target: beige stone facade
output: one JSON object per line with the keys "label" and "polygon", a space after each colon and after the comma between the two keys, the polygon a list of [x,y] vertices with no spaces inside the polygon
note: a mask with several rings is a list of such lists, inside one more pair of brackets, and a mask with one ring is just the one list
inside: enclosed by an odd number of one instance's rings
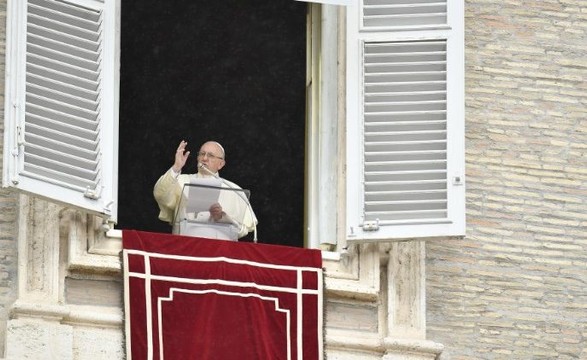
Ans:
{"label": "beige stone facade", "polygon": [[427,243],[427,313],[428,337],[445,345],[442,359],[587,359],[587,60],[587,14],[584,1],[466,1],[466,112],[467,232],[466,239],[431,241]]}
{"label": "beige stone facade", "polygon": [[[466,140],[467,236],[462,239],[441,239],[351,246],[346,253],[325,253],[326,282],[325,349],[329,359],[587,359],[587,59],[587,14],[584,1],[494,1],[472,0],[466,2]],[[124,359],[119,240],[102,236],[101,223],[81,212],[1,188],[0,201],[0,359]],[[6,0],[0,0],[1,23],[5,24]],[[4,48],[2,44],[0,62],[4,74]]]}

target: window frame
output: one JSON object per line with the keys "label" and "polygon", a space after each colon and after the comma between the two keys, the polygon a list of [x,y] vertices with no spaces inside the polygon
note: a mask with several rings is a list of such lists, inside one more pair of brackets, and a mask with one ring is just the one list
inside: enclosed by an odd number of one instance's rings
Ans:
{"label": "window frame", "polygon": [[[312,20],[334,28],[322,28],[319,33],[320,39],[308,47],[313,49],[309,60],[312,64],[308,79],[308,125],[307,156],[308,186],[306,214],[306,244],[311,247],[346,247],[346,241],[370,241],[440,236],[460,236],[464,234],[464,5],[462,0],[448,2],[448,27],[433,29],[413,29],[364,31],[360,19],[363,1],[341,8],[336,5],[308,4],[313,7],[321,7],[321,17]],[[449,62],[448,73],[448,108],[451,139],[448,143],[450,156],[449,173],[454,182],[449,209],[451,224],[446,224],[394,227],[392,231],[351,235],[349,229],[357,224],[362,206],[356,197],[362,174],[362,147],[355,134],[363,134],[361,105],[362,87],[360,78],[362,74],[360,45],[365,41],[402,40],[419,40],[441,38],[448,41]],[[104,0],[104,33],[105,53],[103,84],[104,107],[102,113],[100,145],[103,153],[103,174],[110,182],[106,191],[108,199],[97,206],[95,201],[73,200],[71,195],[50,186],[28,185],[18,187],[22,190],[78,207],[109,218],[115,222],[117,213],[118,123],[120,45],[120,0]],[[23,109],[18,105],[24,97],[24,48],[23,33],[26,29],[26,1],[8,0],[5,120],[3,186],[15,186],[14,173],[19,164],[15,155],[21,136],[18,129],[24,118]],[[97,2],[89,0],[70,0],[67,2],[85,6],[94,6]],[[325,72],[335,64],[337,72]],[[335,210],[343,208],[347,214]]]}
{"label": "window frame", "polygon": [[342,47],[340,30],[341,8],[335,5],[309,4],[308,27],[308,43],[307,114],[306,173],[306,242],[308,247],[332,251],[341,246],[341,237],[337,226],[341,221],[339,212],[335,210],[340,208],[342,199],[340,195],[342,183],[340,171],[344,161],[342,141],[344,134],[344,111],[340,109],[342,96],[344,89],[344,68],[338,57]]}

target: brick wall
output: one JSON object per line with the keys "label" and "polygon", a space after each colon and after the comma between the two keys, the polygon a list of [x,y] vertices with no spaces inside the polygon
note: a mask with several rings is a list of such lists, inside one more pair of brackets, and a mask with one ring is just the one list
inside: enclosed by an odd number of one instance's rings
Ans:
{"label": "brick wall", "polygon": [[587,3],[583,0],[510,1],[466,0],[466,116],[467,176],[467,235],[465,239],[431,241],[427,243],[427,298],[428,338],[446,345],[441,359],[587,359]]}

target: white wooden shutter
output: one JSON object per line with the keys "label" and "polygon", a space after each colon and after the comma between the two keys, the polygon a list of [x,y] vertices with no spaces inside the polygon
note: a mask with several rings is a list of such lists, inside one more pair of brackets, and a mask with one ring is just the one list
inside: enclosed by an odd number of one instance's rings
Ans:
{"label": "white wooden shutter", "polygon": [[462,1],[451,2],[451,9],[445,1],[364,0],[362,6],[350,11],[349,21],[354,18],[356,24],[349,29],[349,64],[347,140],[347,201],[348,241],[359,241],[464,235],[464,93]]}
{"label": "white wooden shutter", "polygon": [[447,1],[429,0],[364,0],[362,6],[363,13],[361,19],[363,28],[367,29],[388,28],[412,27],[416,26],[421,28],[426,27],[435,27],[442,26],[447,24]]}
{"label": "white wooden shutter", "polygon": [[118,80],[117,39],[117,7],[113,1],[75,0],[66,1],[44,0],[10,1],[8,15],[11,31],[7,40],[7,77],[6,120],[3,185],[12,186],[24,191],[62,202],[116,219],[117,115]]}
{"label": "white wooden shutter", "polygon": [[313,3],[317,3],[329,5],[342,5],[344,6],[349,5],[353,2],[358,0],[298,0],[296,1],[301,1]]}

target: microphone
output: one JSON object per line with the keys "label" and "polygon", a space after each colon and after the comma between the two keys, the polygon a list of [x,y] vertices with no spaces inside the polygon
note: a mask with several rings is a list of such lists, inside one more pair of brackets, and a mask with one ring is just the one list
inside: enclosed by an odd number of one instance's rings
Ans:
{"label": "microphone", "polygon": [[214,173],[209,169],[207,168],[205,164],[199,162],[198,164],[198,168],[201,169],[202,169],[208,173],[209,174],[217,178],[218,178],[218,175]]}
{"label": "microphone", "polygon": [[[254,228],[254,237],[253,239],[254,243],[257,243],[257,227],[255,223],[255,216],[251,205],[249,200],[243,195],[242,191],[235,191],[238,195],[247,205],[249,211],[251,215]],[[243,190],[234,186],[221,177],[217,173],[213,173],[205,164],[198,162],[198,168],[203,170],[215,178],[219,180],[228,187],[237,190]]]}

